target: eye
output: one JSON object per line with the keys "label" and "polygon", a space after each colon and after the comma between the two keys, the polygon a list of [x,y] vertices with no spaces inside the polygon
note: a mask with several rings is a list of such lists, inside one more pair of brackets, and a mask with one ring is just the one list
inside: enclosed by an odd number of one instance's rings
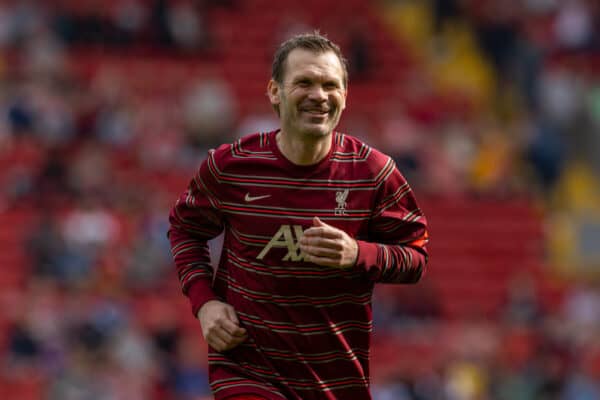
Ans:
{"label": "eye", "polygon": [[324,84],[324,88],[327,90],[334,90],[339,88],[339,85],[335,82],[327,82]]}
{"label": "eye", "polygon": [[297,85],[304,88],[309,87],[311,84],[310,80],[306,79],[302,79],[302,80],[297,81]]}

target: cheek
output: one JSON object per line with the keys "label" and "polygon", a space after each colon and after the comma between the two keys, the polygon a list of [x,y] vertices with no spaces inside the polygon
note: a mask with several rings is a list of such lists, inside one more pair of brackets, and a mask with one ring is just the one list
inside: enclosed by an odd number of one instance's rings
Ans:
{"label": "cheek", "polygon": [[291,95],[287,95],[284,97],[283,95],[281,98],[281,103],[283,107],[291,109],[291,108],[295,108],[296,103],[297,104],[296,98],[293,94]]}
{"label": "cheek", "polygon": [[346,96],[345,96],[343,91],[337,91],[332,94],[337,104],[344,105]]}
{"label": "cheek", "polygon": [[339,95],[337,96],[335,96],[334,101],[337,106],[339,112],[345,108],[345,99],[343,96]]}

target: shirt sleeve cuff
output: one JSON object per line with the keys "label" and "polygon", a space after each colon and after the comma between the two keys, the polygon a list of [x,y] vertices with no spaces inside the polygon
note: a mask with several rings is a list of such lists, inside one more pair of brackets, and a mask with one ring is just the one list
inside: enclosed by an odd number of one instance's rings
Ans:
{"label": "shirt sleeve cuff", "polygon": [[372,279],[377,279],[379,273],[379,269],[377,268],[378,246],[377,244],[361,240],[357,240],[358,248],[358,254],[356,263],[354,268],[364,272],[368,274]]}
{"label": "shirt sleeve cuff", "polygon": [[186,294],[190,301],[193,315],[197,318],[197,314],[201,307],[207,302],[211,300],[220,300],[215,294],[210,285],[206,280],[198,279],[191,283],[188,289]]}

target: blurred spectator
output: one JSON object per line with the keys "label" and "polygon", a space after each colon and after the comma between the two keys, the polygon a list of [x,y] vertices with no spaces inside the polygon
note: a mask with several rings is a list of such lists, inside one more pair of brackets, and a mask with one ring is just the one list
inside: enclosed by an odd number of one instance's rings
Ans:
{"label": "blurred spectator", "polygon": [[112,13],[112,21],[116,30],[119,35],[119,43],[125,45],[129,45],[139,40],[142,36],[145,27],[148,22],[150,11],[146,2],[135,0],[125,0],[117,2]]}
{"label": "blurred spectator", "polygon": [[116,147],[125,148],[133,138],[132,137],[134,132],[132,120],[131,111],[128,104],[124,103],[123,99],[118,99],[113,103],[104,104],[97,112],[95,124],[96,137],[102,141]]}
{"label": "blurred spectator", "polygon": [[4,180],[1,194],[6,204],[1,204],[0,207],[9,207],[13,206],[31,195],[34,191],[35,178],[31,165],[14,164],[4,172]]}
{"label": "blurred spectator", "polygon": [[349,65],[349,80],[358,81],[368,79],[371,72],[373,60],[372,61],[373,56],[371,52],[370,40],[368,34],[368,28],[354,20],[347,33],[346,55]]}
{"label": "blurred spectator", "polygon": [[211,392],[208,384],[207,371],[207,367],[203,361],[206,357],[203,351],[199,350],[197,339],[191,336],[184,336],[178,344],[177,355],[177,361],[172,377],[174,390],[177,397],[183,400],[192,400],[204,396],[209,396]]}
{"label": "blurred spectator", "polygon": [[46,25],[40,25],[26,38],[26,42],[22,44],[24,47],[25,54],[26,72],[36,75],[40,78],[50,77],[57,78],[64,73],[65,68],[66,56],[63,46]]}
{"label": "blurred spectator", "polygon": [[385,383],[379,383],[375,385],[372,394],[375,399],[382,400],[412,400],[413,398],[408,389],[400,380],[396,379],[390,379],[390,381]]}
{"label": "blurred spectator", "polygon": [[222,143],[224,139],[232,135],[233,122],[237,115],[237,107],[236,100],[227,82],[214,74],[210,74],[202,79],[192,84],[184,99],[184,115],[186,134],[190,144],[202,149],[214,148]]}
{"label": "blurred spectator", "polygon": [[582,355],[583,360],[578,360],[579,362],[573,370],[569,374],[568,379],[563,392],[561,395],[563,400],[591,400],[600,398],[600,386],[598,373],[598,368],[593,366],[592,362],[588,361],[589,357],[586,355]]}
{"label": "blurred spectator", "polygon": [[166,200],[158,196],[150,200],[145,211],[141,216],[138,229],[142,234],[138,237],[134,238],[126,267],[125,280],[129,287],[139,289],[151,289],[159,287],[168,277],[171,265],[170,250],[168,241],[164,233],[168,226],[167,218],[164,209],[168,209]]}
{"label": "blurred spectator", "polygon": [[543,311],[539,302],[537,289],[535,280],[531,275],[525,274],[518,274],[513,278],[508,287],[506,302],[503,307],[504,320],[511,325],[535,327],[540,322],[543,316]]}
{"label": "blurred spectator", "polygon": [[474,400],[486,397],[488,383],[487,368],[476,361],[458,360],[448,365],[446,373],[446,383],[445,388],[446,396],[451,399],[464,400]]}
{"label": "blurred spectator", "polygon": [[32,268],[32,272],[37,276],[59,279],[62,274],[62,270],[65,260],[68,255],[67,246],[63,238],[58,219],[49,212],[41,216],[40,221],[29,240],[28,245],[28,251],[31,256]]}
{"label": "blurred spectator", "polygon": [[91,45],[113,45],[118,43],[118,36],[113,28],[107,9],[99,7],[101,3],[92,1],[81,3],[77,6],[66,1],[59,6],[54,16],[53,25],[59,37],[68,45],[78,45],[82,46]]}
{"label": "blurred spectator", "polygon": [[515,54],[518,38],[518,8],[508,3],[499,1],[483,1],[480,6],[476,17],[475,26],[481,47],[491,60],[501,81],[506,78],[509,70],[512,59],[512,55]]}
{"label": "blurred spectator", "polygon": [[5,47],[17,47],[23,44],[27,38],[45,25],[44,19],[46,10],[43,5],[30,1],[7,1],[0,5],[0,37],[0,48]]}
{"label": "blurred spectator", "polygon": [[95,198],[87,197],[74,209],[69,212],[65,217],[61,227],[61,232],[67,247],[67,257],[61,260],[61,279],[65,284],[78,286],[87,284],[98,273],[99,261],[104,253],[112,243],[118,243],[121,231],[121,226],[112,211],[103,206]]}
{"label": "blurred spectator", "polygon": [[108,195],[110,184],[112,180],[113,162],[109,154],[101,144],[94,140],[90,140],[80,146],[77,152],[72,156],[69,178],[70,185],[73,187],[77,194],[89,197],[95,196],[103,199],[103,195]]}
{"label": "blurred spectator", "polygon": [[155,43],[160,46],[167,47],[173,45],[173,40],[169,25],[169,12],[168,1],[164,0],[154,0],[152,3],[152,12],[150,24],[155,28],[153,28]]}
{"label": "blurred spectator", "polygon": [[39,198],[43,198],[46,203],[50,208],[57,203],[58,198],[67,198],[73,194],[68,179],[68,169],[65,152],[60,147],[49,147],[46,153],[46,158],[40,168],[38,174],[35,178],[34,189]]}
{"label": "blurred spectator", "polygon": [[246,116],[240,120],[237,129],[237,137],[241,137],[250,133],[254,133],[255,131],[262,132],[267,132],[275,130],[279,128],[279,122],[274,111],[264,105],[255,105],[253,110],[249,111]]}
{"label": "blurred spectator", "polygon": [[192,157],[187,157],[184,144],[189,143],[181,132],[184,123],[181,119],[183,115],[180,107],[175,108],[170,106],[168,102],[160,99],[153,99],[141,102],[140,107],[134,118],[133,124],[135,128],[135,145],[137,153],[137,160],[141,168],[151,171],[166,171],[175,166],[184,168],[195,167],[197,152],[193,152]]}
{"label": "blurred spectator", "polygon": [[137,327],[128,324],[120,327],[111,337],[111,356],[119,366],[122,371],[127,371],[141,378],[142,382],[148,382],[152,380],[153,375],[157,372],[155,362],[154,350],[147,334]]}
{"label": "blurred spectator", "polygon": [[554,30],[558,41],[558,45],[570,50],[576,50],[585,48],[591,46],[594,33],[594,16],[588,4],[588,0],[567,0],[560,3],[557,16],[555,22]]}
{"label": "blurred spectator", "polygon": [[540,347],[540,353],[536,359],[540,373],[541,378],[537,390],[536,396],[543,399],[560,400],[567,381],[567,372],[570,368],[568,353],[561,343],[546,343]]}
{"label": "blurred spectator", "polygon": [[32,103],[31,95],[23,90],[19,90],[19,92],[12,95],[7,106],[6,115],[8,120],[8,124],[14,136],[28,135],[32,134],[34,130],[34,107]]}
{"label": "blurred spectator", "polygon": [[479,131],[476,134],[477,146],[477,153],[473,158],[470,170],[471,186],[479,193],[486,193],[506,196],[518,192],[519,186],[515,179],[519,176],[515,172],[518,168],[518,144],[517,137],[520,132],[513,126],[507,126],[498,117],[492,116],[488,118],[483,117],[478,127]]}
{"label": "blurred spectator", "polygon": [[600,292],[597,285],[589,284],[585,282],[573,288],[568,294],[565,300],[563,312],[566,328],[569,329],[572,336],[577,342],[586,343],[593,343],[593,340],[600,331]]}
{"label": "blurred spectator", "polygon": [[89,197],[84,199],[78,208],[73,210],[65,217],[63,227],[63,232],[66,242],[75,246],[86,248],[92,248],[104,246],[111,242],[119,240],[119,223],[111,212],[103,207],[98,201]]}
{"label": "blurred spectator", "polygon": [[172,48],[180,50],[186,53],[195,53],[210,50],[213,46],[213,38],[207,20],[202,13],[202,2],[197,2],[190,0],[179,0],[172,2],[161,0],[154,0],[152,8],[151,26],[155,28],[155,34],[158,44],[166,48]]}
{"label": "blurred spectator", "polygon": [[40,345],[30,329],[26,326],[22,324],[15,324],[10,331],[8,342],[8,351],[9,363],[11,368],[20,368],[20,365],[34,365],[41,352]]}
{"label": "blurred spectator", "polygon": [[566,151],[564,139],[560,133],[553,125],[543,120],[534,120],[529,127],[530,134],[529,141],[526,145],[524,157],[526,161],[531,164],[535,179],[544,193],[549,193],[555,186],[560,178],[566,157]]}
{"label": "blurred spectator", "polygon": [[417,291],[406,288],[399,289],[393,286],[385,286],[376,290],[375,295],[380,300],[374,310],[374,322],[384,330],[392,332],[399,330],[404,331],[414,329],[418,329],[423,326],[435,322],[441,315],[441,311],[439,295],[434,287],[430,284],[424,283],[422,287]]}
{"label": "blurred spectator", "polygon": [[584,89],[584,83],[580,76],[561,65],[546,69],[541,77],[539,89],[540,109],[544,114],[545,119],[552,123],[557,124],[559,128],[566,127],[583,107],[583,99],[582,92]]}
{"label": "blurred spectator", "polygon": [[459,0],[435,0],[432,2],[433,20],[433,25],[435,33],[440,33],[443,29],[444,25],[448,22],[453,22],[462,16],[461,3],[464,3]]}
{"label": "blurred spectator", "polygon": [[523,326],[515,326],[506,330],[501,347],[502,349],[498,354],[494,361],[496,364],[492,371],[490,386],[491,392],[495,394],[499,400],[525,400],[535,398],[540,382],[540,373],[534,364],[539,340],[537,332],[534,325],[531,330]]}
{"label": "blurred spectator", "polygon": [[167,26],[172,39],[176,46],[184,51],[191,52],[204,49],[210,46],[210,40],[206,24],[202,17],[198,12],[198,8],[194,6],[194,2],[190,0],[178,0],[169,4],[167,15]]}

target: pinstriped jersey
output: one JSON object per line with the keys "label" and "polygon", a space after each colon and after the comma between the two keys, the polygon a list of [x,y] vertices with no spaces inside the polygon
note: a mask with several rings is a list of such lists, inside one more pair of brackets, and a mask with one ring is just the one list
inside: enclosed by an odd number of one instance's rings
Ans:
{"label": "pinstriped jersey", "polygon": [[[275,131],[250,135],[210,152],[171,212],[169,236],[175,263],[183,291],[190,299],[194,315],[207,300],[218,299],[233,306],[243,327],[248,330],[248,340],[234,349],[220,353],[209,348],[209,380],[216,400],[240,393],[260,395],[269,399],[369,399],[369,346],[372,327],[371,295],[375,282],[414,283],[423,275],[427,259],[427,224],[410,187],[389,157],[353,137],[340,133],[332,133],[332,145],[327,157],[315,165],[299,166],[292,163],[278,150]],[[325,267],[306,262],[299,247],[303,231],[312,226],[314,216],[344,231],[357,240],[359,251],[356,266],[348,269]],[[225,231],[220,264],[215,271],[210,265],[207,241]]]}

